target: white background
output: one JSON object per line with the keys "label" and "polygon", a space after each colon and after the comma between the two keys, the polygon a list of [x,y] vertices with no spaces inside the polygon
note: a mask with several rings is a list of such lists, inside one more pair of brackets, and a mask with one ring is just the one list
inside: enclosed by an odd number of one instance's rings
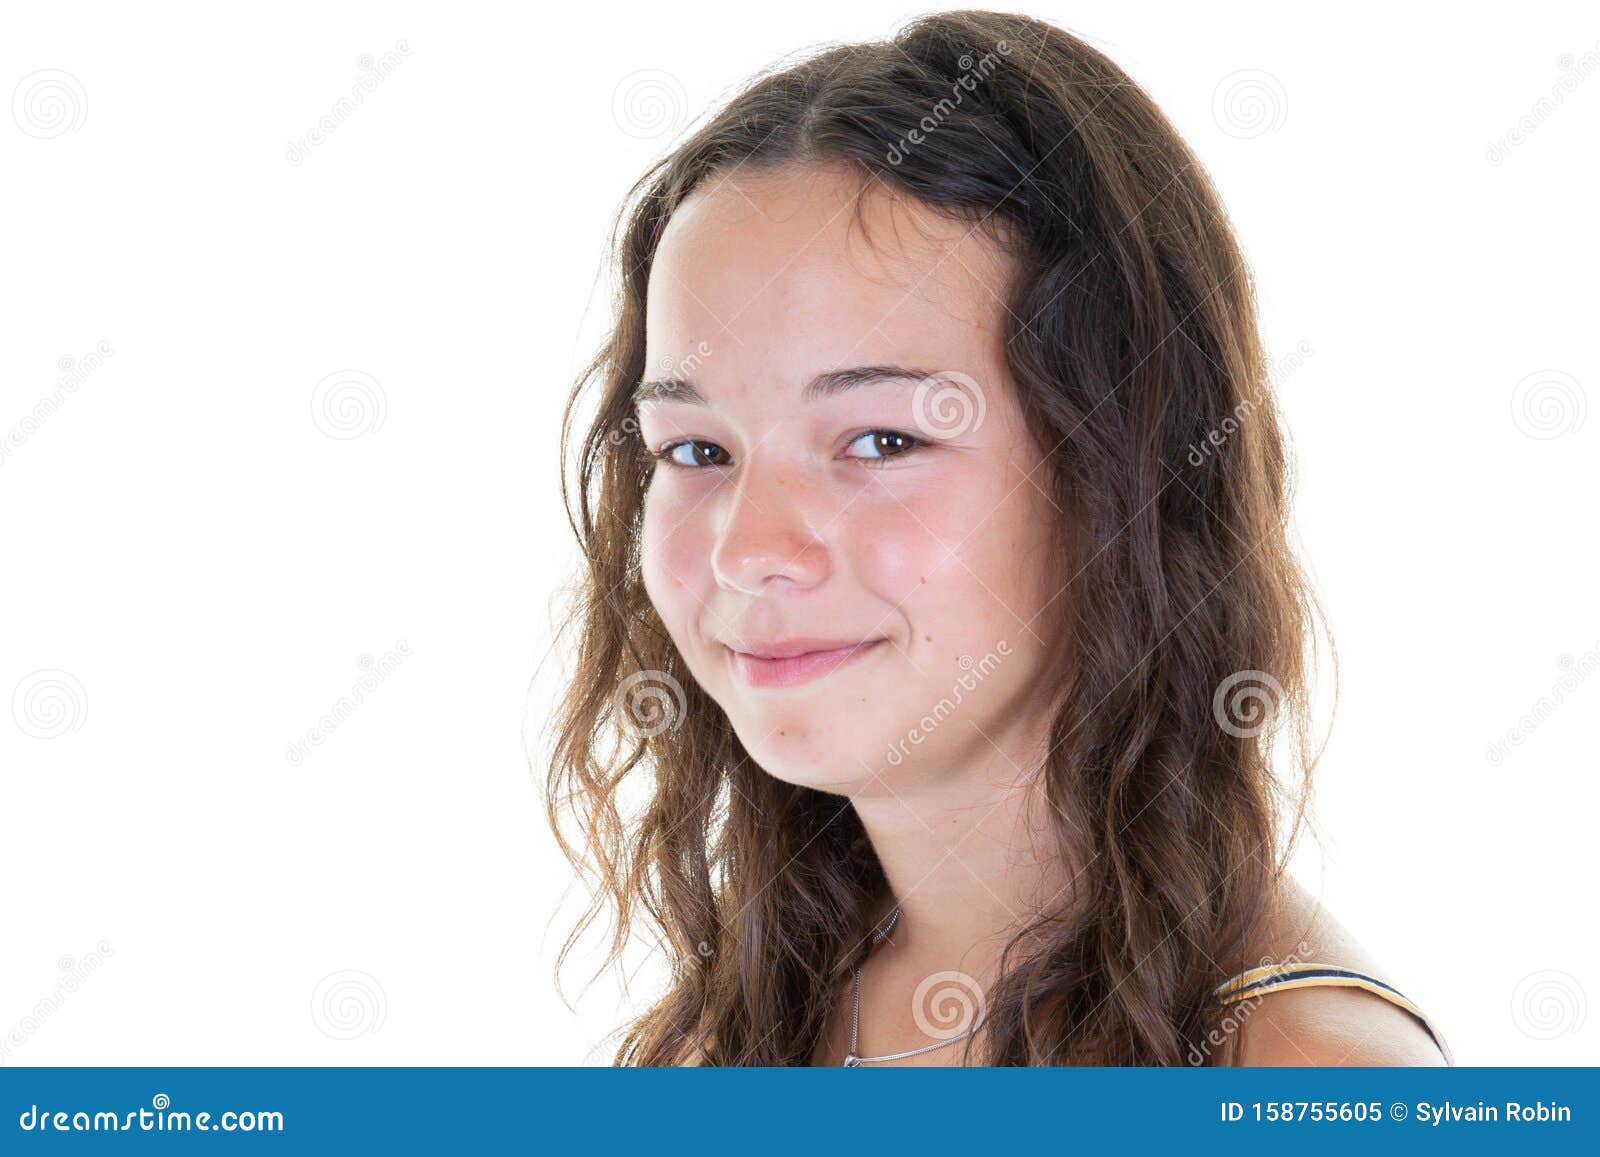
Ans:
{"label": "white background", "polygon": [[[548,605],[575,558],[558,495],[557,418],[569,384],[607,325],[601,262],[612,213],[643,167],[756,70],[821,43],[886,36],[920,8],[821,0],[802,5],[553,6],[276,4],[249,17],[208,6],[40,5],[7,9],[0,32],[0,197],[0,868],[7,924],[0,953],[0,1064],[605,1064],[603,1037],[656,991],[660,959],[639,951],[631,998],[576,957],[559,998],[550,970],[579,898],[543,820],[539,734],[561,678]],[[1592,5],[1521,4],[1508,20],[1353,3],[1312,19],[1272,6],[1076,3],[1027,8],[1089,39],[1147,87],[1215,177],[1252,263],[1273,355],[1309,350],[1279,382],[1300,469],[1296,527],[1340,647],[1341,697],[1319,784],[1324,857],[1310,844],[1296,871],[1445,1030],[1462,1064],[1593,1064],[1600,1060],[1600,945],[1594,924],[1600,641],[1595,504],[1600,485],[1600,360],[1595,353],[1600,20]],[[380,655],[409,648],[357,711],[296,766],[285,755]],[[411,50],[338,128],[292,165],[288,151],[401,39]],[[312,410],[318,383],[352,369],[371,378],[354,437]],[[67,103],[31,112],[16,92],[47,82]],[[54,679],[63,715],[18,705]]]}

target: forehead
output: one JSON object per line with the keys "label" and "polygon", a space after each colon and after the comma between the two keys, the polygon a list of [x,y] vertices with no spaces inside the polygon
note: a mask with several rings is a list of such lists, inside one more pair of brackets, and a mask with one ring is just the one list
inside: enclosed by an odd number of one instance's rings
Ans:
{"label": "forehead", "polygon": [[704,359],[694,376],[705,381],[795,387],[819,371],[875,361],[979,373],[1000,360],[1009,264],[987,232],[948,218],[878,181],[867,184],[847,170],[807,168],[712,179],[677,208],[664,231],[651,272],[647,300],[647,360],[653,370],[697,350]]}

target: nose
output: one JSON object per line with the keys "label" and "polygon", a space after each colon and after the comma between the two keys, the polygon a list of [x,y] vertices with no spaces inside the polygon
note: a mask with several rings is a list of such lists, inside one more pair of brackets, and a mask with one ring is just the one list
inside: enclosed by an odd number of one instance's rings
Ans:
{"label": "nose", "polygon": [[741,470],[737,485],[728,491],[727,506],[713,551],[712,566],[716,580],[723,587],[751,594],[771,593],[774,587],[809,588],[824,580],[829,572],[828,552],[806,512],[817,508],[811,500],[804,471],[798,464],[773,461],[762,463],[748,461]]}

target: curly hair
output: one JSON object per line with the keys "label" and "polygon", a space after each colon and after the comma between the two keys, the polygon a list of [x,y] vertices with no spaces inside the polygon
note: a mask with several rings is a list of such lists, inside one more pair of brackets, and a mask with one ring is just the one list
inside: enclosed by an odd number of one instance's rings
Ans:
{"label": "curly hair", "polygon": [[[645,371],[646,284],[663,227],[683,200],[715,174],[841,164],[993,237],[1015,259],[1004,324],[1006,360],[1026,419],[1046,456],[1065,570],[1047,666],[1037,684],[1055,695],[1042,782],[1068,845],[1089,857],[1060,910],[1036,912],[1005,948],[980,1044],[988,1065],[1181,1064],[1217,1021],[1211,988],[1252,953],[1308,810],[1315,755],[1308,740],[1317,603],[1289,544],[1290,465],[1261,342],[1250,275],[1211,180],[1150,97],[1102,53],[1053,25],[1020,15],[956,10],[919,18],[883,42],[828,47],[756,78],[646,172],[629,193],[612,235],[618,292],[610,336],[571,389],[561,430],[563,498],[586,565],[568,589],[558,637],[569,639],[576,669],[554,716],[546,804],[561,850],[597,887],[556,961],[557,980],[577,937],[609,906],[617,914],[605,966],[620,959],[636,920],[645,919],[671,963],[668,990],[626,1029],[615,1064],[807,1065],[887,897],[885,876],[849,800],[769,776],[747,755],[721,707],[693,680],[646,595],[640,572],[640,522],[650,477],[632,396]],[[679,692],[648,727],[632,716],[650,679]],[[1287,776],[1274,774],[1273,755],[1280,735],[1293,735]],[[579,410],[595,383],[599,400],[587,420]]]}

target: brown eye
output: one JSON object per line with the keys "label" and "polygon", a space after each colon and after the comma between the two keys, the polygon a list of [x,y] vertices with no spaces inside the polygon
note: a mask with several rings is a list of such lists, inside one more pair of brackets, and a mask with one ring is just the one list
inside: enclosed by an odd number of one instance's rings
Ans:
{"label": "brown eye", "polygon": [[879,461],[902,456],[909,452],[926,444],[913,436],[894,430],[873,430],[861,434],[850,443],[851,447],[866,444],[872,452],[868,455],[860,456],[869,461]]}
{"label": "brown eye", "polygon": [[[673,466],[688,469],[695,469],[704,466],[727,466],[727,452],[714,443],[686,440],[666,445],[652,456]],[[708,450],[702,451],[702,446]]]}

